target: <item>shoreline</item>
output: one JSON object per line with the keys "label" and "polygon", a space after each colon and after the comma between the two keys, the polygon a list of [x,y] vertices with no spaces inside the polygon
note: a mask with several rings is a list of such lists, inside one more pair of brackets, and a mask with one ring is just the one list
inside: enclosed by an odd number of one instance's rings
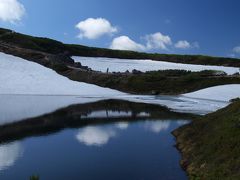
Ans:
{"label": "shoreline", "polygon": [[238,157],[240,150],[238,147],[239,143],[240,131],[239,133],[240,125],[239,121],[240,117],[239,109],[240,105],[240,100],[236,100],[228,106],[213,113],[204,116],[193,121],[189,124],[183,126],[171,132],[176,139],[176,146],[177,150],[181,153],[181,159],[180,164],[183,169],[187,174],[190,179],[215,179],[213,178],[222,179],[236,179],[240,176],[239,172],[240,166],[239,167],[240,158]]}

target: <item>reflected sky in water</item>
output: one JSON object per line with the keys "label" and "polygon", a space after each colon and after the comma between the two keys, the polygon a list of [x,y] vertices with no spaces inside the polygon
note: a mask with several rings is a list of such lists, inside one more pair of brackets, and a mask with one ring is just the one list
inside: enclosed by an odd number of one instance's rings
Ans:
{"label": "reflected sky in water", "polygon": [[[66,96],[50,96],[18,95],[0,95],[0,125],[39,116],[49,113],[53,112],[61,108],[64,108],[74,104],[82,104],[86,103],[97,102],[106,99],[111,99],[111,97],[108,98],[100,97]],[[126,100],[128,101],[162,105],[168,107],[174,111],[179,112],[184,112],[196,114],[206,114],[215,111],[228,105],[228,102],[215,101],[211,100],[199,99],[189,98],[182,96],[143,96],[128,95],[122,96],[112,97],[114,99]],[[98,116],[107,116],[106,111],[101,111],[101,115],[98,111]],[[108,112],[112,115],[114,115],[114,112]],[[126,113],[122,116],[130,115]],[[94,114],[91,115],[94,116]]]}
{"label": "reflected sky in water", "polygon": [[91,126],[78,129],[73,129],[65,130],[59,133],[43,137],[28,138],[19,142],[0,147],[0,179],[14,179],[17,177],[20,179],[26,179],[32,174],[39,174],[41,178],[45,180],[60,179],[122,179],[177,179],[186,179],[186,175],[179,166],[180,156],[178,152],[174,147],[175,142],[170,132],[179,126],[178,121],[164,120],[148,120],[131,123],[117,123],[105,125]]}
{"label": "reflected sky in water", "polygon": [[[168,180],[183,179],[187,179],[186,175],[179,165],[180,155],[175,146],[175,140],[171,133],[175,129],[189,122],[189,116],[185,114],[175,113],[170,111],[166,108],[154,105],[134,103],[125,101],[113,101],[109,100],[86,104],[79,104],[67,107],[46,115],[21,121],[15,122],[17,116],[8,116],[14,109],[7,111],[7,116],[1,115],[1,117],[14,117],[14,123],[10,124],[0,125],[0,141],[5,143],[0,144],[0,179],[9,180],[16,179],[27,179],[33,174],[39,174],[40,178],[45,180],[62,179],[81,179],[88,180],[101,179],[128,180],[149,179],[164,179]],[[20,101],[16,103],[18,108],[19,118],[27,117],[31,115],[26,108],[32,103],[34,98],[25,98],[31,102],[21,108],[20,104],[24,98],[19,96]],[[58,104],[67,105],[69,99],[74,99],[73,97],[63,98],[55,102],[51,102],[52,98],[44,97],[42,102],[50,102],[45,107],[58,108]],[[44,112],[44,103],[40,103],[40,111],[38,109],[39,105],[31,106],[37,112]]]}

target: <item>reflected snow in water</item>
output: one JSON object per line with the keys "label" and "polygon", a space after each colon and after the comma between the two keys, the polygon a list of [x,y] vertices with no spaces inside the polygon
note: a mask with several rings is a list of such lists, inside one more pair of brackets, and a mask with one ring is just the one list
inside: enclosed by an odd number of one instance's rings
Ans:
{"label": "reflected snow in water", "polygon": [[[62,107],[51,113],[44,111],[44,103],[37,105],[30,106],[32,102],[42,101],[40,97],[35,98],[31,97],[30,103],[21,108],[20,104],[24,101],[24,97],[16,98],[15,106],[9,106],[10,104],[14,105],[13,101],[4,108],[12,108],[5,112],[7,113],[0,115],[10,122],[0,125],[0,179],[9,180],[16,179],[28,179],[31,174],[39,174],[41,179],[51,180],[56,179],[113,179],[117,180],[128,179],[187,179],[186,175],[179,165],[180,155],[175,146],[175,140],[171,133],[175,129],[191,120],[192,115],[172,112],[167,108],[156,105],[115,100],[107,100],[92,102],[92,98],[86,103],[78,104],[75,100],[78,97],[68,97],[66,102],[62,96],[62,101],[51,102],[52,97],[42,97],[43,102],[50,102],[45,106],[53,110],[58,107]],[[14,112],[13,107],[17,107],[16,111],[22,120],[18,120],[16,115],[11,117],[10,112]],[[25,107],[29,107],[29,110],[35,110],[36,113],[30,114]],[[75,103],[67,108],[67,104],[74,99]],[[28,103],[29,97],[27,97],[24,102]],[[35,117],[29,118],[32,114]],[[36,117],[37,114],[43,115]],[[41,111],[37,110],[39,107]]]}
{"label": "reflected snow in water", "polygon": [[[40,116],[49,113],[53,112],[61,108],[64,108],[76,104],[81,104],[93,102],[97,102],[103,100],[112,98],[96,97],[68,96],[35,96],[31,95],[27,96],[21,95],[0,95],[0,125],[2,124],[9,123],[25,119]],[[182,96],[142,96],[127,95],[123,96],[118,96],[111,99],[113,99],[125,100],[133,102],[137,102],[162,105],[168,107],[174,111],[179,112],[184,112],[203,115],[208,113],[213,112],[226,106],[230,103],[229,102],[200,99],[189,98]],[[118,112],[110,111],[102,111],[96,113],[100,117],[113,116],[115,112],[117,117],[119,116]],[[147,116],[149,115],[143,112],[139,112],[138,116]],[[129,116],[128,112],[123,112],[126,113],[121,116]],[[86,117],[95,116],[94,114],[88,114],[89,115]]]}

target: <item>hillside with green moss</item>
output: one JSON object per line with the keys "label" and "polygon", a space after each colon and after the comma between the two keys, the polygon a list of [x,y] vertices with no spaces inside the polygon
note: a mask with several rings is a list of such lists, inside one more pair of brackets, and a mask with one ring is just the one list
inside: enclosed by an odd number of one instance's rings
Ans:
{"label": "hillside with green moss", "polygon": [[232,84],[240,84],[240,75],[232,76],[225,75],[221,76],[216,76],[215,71],[211,71],[193,72],[181,70],[175,70],[155,71],[143,73],[120,73],[112,74],[93,72],[83,71],[76,69],[70,69],[59,73],[73,80],[98,85],[103,87],[107,87],[125,92],[136,94],[153,94],[155,95],[160,94],[164,94],[173,95],[186,93],[210,87],[219,85]]}
{"label": "hillside with green moss", "polygon": [[240,116],[240,100],[237,101],[225,108],[214,113],[205,116],[201,118],[194,121],[190,124],[180,128],[173,133],[177,138],[177,145],[181,152],[182,152],[183,158],[181,162],[182,165],[189,175],[190,179],[195,180],[218,179],[225,180],[238,180],[240,176]]}

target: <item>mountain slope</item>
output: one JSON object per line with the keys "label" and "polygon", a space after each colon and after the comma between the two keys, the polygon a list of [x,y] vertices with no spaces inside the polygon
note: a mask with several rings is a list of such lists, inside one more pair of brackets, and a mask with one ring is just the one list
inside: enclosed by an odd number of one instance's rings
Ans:
{"label": "mountain slope", "polygon": [[240,60],[231,58],[214,57],[198,55],[181,55],[159,54],[153,54],[137,52],[129,51],[111,50],[109,49],[90,47],[80,45],[68,44],[64,44],[58,41],[53,40],[48,38],[43,38],[30,36],[19,33],[17,33],[7,29],[0,28],[0,42],[10,44],[18,47],[40,51],[47,53],[54,54],[64,54],[69,56],[75,56],[98,57],[105,57],[125,59],[150,59],[159,61],[163,61],[181,63],[191,64],[212,65],[220,65],[225,66],[240,67]]}

